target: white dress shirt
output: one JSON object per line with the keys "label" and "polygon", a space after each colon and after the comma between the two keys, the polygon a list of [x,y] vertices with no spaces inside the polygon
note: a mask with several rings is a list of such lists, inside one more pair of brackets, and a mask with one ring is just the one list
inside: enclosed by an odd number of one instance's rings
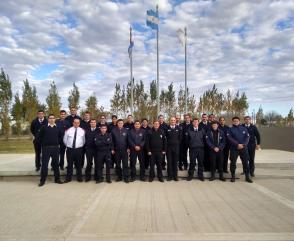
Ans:
{"label": "white dress shirt", "polygon": [[[68,128],[65,132],[64,136],[63,141],[66,146],[66,147],[71,148],[73,147],[73,142],[76,128],[74,127]],[[78,127],[77,130],[76,141],[75,148],[79,148],[84,146],[85,142],[85,132],[82,128]]]}

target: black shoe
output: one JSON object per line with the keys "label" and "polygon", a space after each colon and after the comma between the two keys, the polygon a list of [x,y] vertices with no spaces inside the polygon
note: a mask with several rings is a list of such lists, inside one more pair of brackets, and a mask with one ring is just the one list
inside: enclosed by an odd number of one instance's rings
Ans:
{"label": "black shoe", "polygon": [[227,180],[223,177],[219,177],[219,180],[225,182]]}
{"label": "black shoe", "polygon": [[187,170],[188,168],[188,166],[184,166],[184,170]]}
{"label": "black shoe", "polygon": [[52,172],[54,170],[52,166],[51,169]]}
{"label": "black shoe", "polygon": [[130,180],[130,182],[133,182],[137,179],[135,177],[131,177]]}
{"label": "black shoe", "polygon": [[214,181],[215,179],[215,177],[211,177],[210,176],[209,181]]}
{"label": "black shoe", "polygon": [[193,176],[189,176],[185,179],[188,181],[191,181],[193,178]]}
{"label": "black shoe", "polygon": [[44,186],[45,182],[41,182],[37,185],[40,187]]}
{"label": "black shoe", "polygon": [[97,185],[98,183],[102,183],[104,181],[101,179],[97,179],[99,180],[96,180]]}
{"label": "black shoe", "polygon": [[251,177],[255,177],[255,174],[253,173],[250,174]]}
{"label": "black shoe", "polygon": [[64,182],[64,183],[68,183],[72,181],[68,179],[67,178]]}
{"label": "black shoe", "polygon": [[181,165],[179,168],[180,171],[183,171],[183,167]]}
{"label": "black shoe", "polygon": [[82,178],[78,178],[77,181],[79,182],[83,182],[83,179]]}
{"label": "black shoe", "polygon": [[126,183],[129,183],[129,179],[124,179],[125,184]]}
{"label": "black shoe", "polygon": [[62,184],[64,183],[60,180],[56,180],[55,183],[58,184]]}
{"label": "black shoe", "polygon": [[106,182],[108,183],[112,183],[111,179],[107,179]]}
{"label": "black shoe", "polygon": [[166,167],[162,167],[162,170],[166,170]]}
{"label": "black shoe", "polygon": [[153,178],[149,178],[148,182],[149,180],[149,182],[153,182]]}
{"label": "black shoe", "polygon": [[164,179],[162,178],[158,178],[159,183],[160,182],[164,182]]}
{"label": "black shoe", "polygon": [[143,177],[139,179],[141,180],[139,181],[145,182],[146,181],[145,177]]}
{"label": "black shoe", "polygon": [[171,181],[173,179],[171,177],[167,177],[167,181]]}
{"label": "black shoe", "polygon": [[231,180],[231,182],[235,182],[235,178],[231,178],[230,182]]}
{"label": "black shoe", "polygon": [[241,175],[244,175],[246,173],[242,172]]}
{"label": "black shoe", "polygon": [[178,177],[174,177],[174,181],[179,181]]}
{"label": "black shoe", "polygon": [[35,171],[40,171],[40,167],[36,167]]}
{"label": "black shoe", "polygon": [[226,170],[222,172],[226,173],[230,173]]}
{"label": "black shoe", "polygon": [[122,178],[118,177],[116,180],[116,182],[118,182],[122,181]]}
{"label": "black shoe", "polygon": [[204,177],[199,177],[198,179],[203,182],[204,181]]}
{"label": "black shoe", "polygon": [[91,178],[87,178],[86,177],[85,182],[87,182],[91,181]]}
{"label": "black shoe", "polygon": [[253,183],[252,179],[250,179],[249,177],[244,180],[249,183]]}
{"label": "black shoe", "polygon": [[60,167],[60,170],[64,170],[64,167]]}

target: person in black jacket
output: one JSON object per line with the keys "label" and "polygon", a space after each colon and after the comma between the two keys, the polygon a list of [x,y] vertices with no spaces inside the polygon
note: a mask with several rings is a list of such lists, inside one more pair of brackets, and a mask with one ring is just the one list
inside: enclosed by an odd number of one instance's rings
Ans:
{"label": "person in black jacket", "polygon": [[211,171],[211,176],[209,180],[211,181],[215,180],[216,163],[218,167],[219,177],[220,181],[225,181],[225,179],[223,176],[223,148],[224,150],[226,144],[224,132],[219,129],[218,128],[218,122],[214,121],[212,121],[210,130],[207,131],[206,136],[206,142],[209,148],[210,165]]}
{"label": "person in black jacket", "polygon": [[[261,141],[260,134],[256,126],[251,123],[251,117],[249,116],[245,116],[244,118],[244,122],[243,126],[246,127],[250,136],[248,146],[249,164],[249,172],[252,178],[253,177],[255,176],[254,170],[255,172],[255,150],[259,150],[260,148],[260,143]],[[244,174],[244,169],[243,172]]]}
{"label": "person in black jacket", "polygon": [[227,134],[229,130],[230,129],[228,125],[226,125],[226,122],[224,117],[220,117],[219,120],[219,129],[222,130],[225,135],[226,142],[225,149],[224,147],[222,154],[223,152],[223,171],[224,173],[228,173],[228,166],[229,152],[230,148],[229,141],[227,139]]}
{"label": "person in black jacket", "polygon": [[156,163],[157,171],[157,175],[158,179],[160,182],[164,182],[162,172],[162,161],[163,155],[165,155],[167,147],[165,132],[164,131],[160,129],[160,126],[159,121],[154,121],[152,130],[148,132],[146,139],[147,145],[146,143],[148,154],[150,157],[150,167],[149,178],[149,182],[152,182],[155,176],[154,168]]}
{"label": "person in black jacket", "polygon": [[141,127],[140,121],[136,120],[134,123],[134,128],[129,130],[128,137],[128,142],[130,149],[130,159],[131,177],[130,181],[132,182],[136,180],[136,166],[137,158],[139,159],[140,169],[140,179],[141,181],[145,181],[145,171],[144,154],[143,149],[145,145],[145,132]]}
{"label": "person in black jacket", "polygon": [[190,163],[188,173],[187,181],[191,181],[193,178],[194,173],[196,165],[196,160],[197,158],[198,166],[198,176],[199,180],[204,181],[203,171],[204,171],[203,161],[204,159],[204,147],[206,132],[204,128],[200,129],[199,123],[199,119],[198,118],[194,118],[192,122],[192,126],[187,130],[185,134],[186,142],[188,143],[189,149]]}
{"label": "person in black jacket", "polygon": [[48,174],[48,165],[50,157],[51,157],[52,161],[52,166],[54,171],[55,183],[62,184],[60,180],[59,163],[59,145],[61,141],[62,137],[62,131],[56,126],[55,121],[55,117],[52,113],[48,117],[49,122],[47,125],[43,125],[40,130],[39,135],[40,141],[42,148],[42,161],[41,176],[39,185],[40,187],[44,185]]}
{"label": "person in black jacket", "polygon": [[[96,170],[97,156],[97,152],[95,142],[95,136],[99,133],[99,129],[96,126],[96,121],[95,119],[91,119],[90,122],[90,128],[85,130],[85,151],[86,155],[87,163],[85,171],[85,181],[87,182],[91,180],[91,174],[93,163],[93,159],[94,161],[95,169],[93,170]],[[95,174],[95,178],[97,176],[96,172]]]}
{"label": "person in black jacket", "polygon": [[127,118],[126,124],[125,122],[123,126],[127,131],[129,131],[134,128],[133,116],[132,115],[128,115]]}
{"label": "person in black jacket", "polygon": [[[111,123],[109,124],[108,125],[108,133],[112,133],[112,131],[115,127],[116,129],[117,123],[117,121],[118,119],[116,115],[112,115],[111,119],[112,119]],[[111,154],[111,168],[114,168],[115,164],[115,158],[113,154]]]}
{"label": "person in black jacket", "polygon": [[69,115],[65,118],[69,123],[71,128],[73,125],[74,118],[75,120],[76,118],[80,120],[81,122],[82,120],[82,118],[81,117],[77,115],[77,108],[72,106],[70,109],[70,115]]}
{"label": "person in black jacket", "polygon": [[167,175],[168,173],[167,181],[171,181],[173,179],[174,181],[178,181],[178,167],[179,155],[179,151],[182,135],[181,130],[179,126],[176,126],[176,121],[175,117],[171,117],[170,120],[170,124],[167,128],[166,132],[167,144]]}
{"label": "person in black jacket", "polygon": [[188,167],[187,155],[188,149],[188,145],[184,136],[187,130],[190,128],[191,124],[191,118],[190,114],[185,114],[184,116],[184,120],[185,119],[183,123],[181,123],[182,133],[183,136],[182,139],[180,150],[180,151],[179,170],[183,170],[183,166],[186,171]]}
{"label": "person in black jacket", "polygon": [[[145,169],[147,170],[150,164],[150,156],[148,154],[147,149],[147,145],[146,147],[147,142],[145,140],[144,153],[144,157]],[[145,134],[149,133],[151,131],[151,127],[149,125],[148,119],[144,118],[143,117],[141,124],[141,130],[142,128],[145,132]]]}
{"label": "person in black jacket", "polygon": [[37,116],[32,122],[30,128],[30,130],[34,138],[33,141],[35,153],[35,163],[36,171],[39,171],[41,166],[41,150],[42,152],[41,144],[39,138],[39,133],[40,129],[42,126],[46,126],[48,123],[47,118],[46,120],[44,112],[43,110],[39,110],[37,114]]}
{"label": "person in black jacket", "polygon": [[[204,146],[204,156],[203,163],[205,172],[206,171],[210,171],[210,167],[209,152],[209,148],[205,141]],[[209,118],[208,120],[208,115],[205,113],[203,113],[201,118],[202,118],[201,122],[199,123],[199,127],[200,129],[204,129],[206,133],[209,129],[210,127]]]}
{"label": "person in black jacket", "polygon": [[103,182],[103,176],[102,172],[104,163],[105,161],[106,167],[106,181],[107,183],[111,183],[110,169],[111,167],[111,150],[113,150],[113,145],[112,138],[111,134],[107,132],[107,125],[100,125],[100,132],[96,134],[95,138],[95,142],[97,149],[97,162],[95,165],[96,179],[96,183],[100,183]]}
{"label": "person in black jacket", "polygon": [[[159,115],[158,118],[158,120],[160,124],[160,129],[164,131],[165,133],[167,129],[168,127],[168,123],[167,125],[164,119],[164,116],[163,115]],[[166,170],[166,155],[163,155],[162,162],[162,170]]]}
{"label": "person in black jacket", "polygon": [[112,149],[112,154],[114,154],[116,163],[116,170],[117,180],[115,181],[121,181],[123,177],[125,183],[129,183],[128,164],[128,155],[129,151],[128,146],[128,132],[123,126],[123,121],[124,120],[120,119],[117,122],[117,127],[112,130],[112,136],[114,147],[113,151]]}

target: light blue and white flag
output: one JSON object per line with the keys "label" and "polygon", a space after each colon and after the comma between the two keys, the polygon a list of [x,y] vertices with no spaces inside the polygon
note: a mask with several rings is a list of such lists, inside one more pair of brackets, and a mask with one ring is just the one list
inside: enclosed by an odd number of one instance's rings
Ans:
{"label": "light blue and white flag", "polygon": [[131,39],[130,44],[128,48],[129,59],[130,58],[131,58],[132,51],[134,46],[134,43]]}
{"label": "light blue and white flag", "polygon": [[156,30],[158,29],[159,19],[158,12],[156,11],[151,10],[147,10],[147,17],[146,22],[147,26],[151,27],[152,29],[156,29]]}

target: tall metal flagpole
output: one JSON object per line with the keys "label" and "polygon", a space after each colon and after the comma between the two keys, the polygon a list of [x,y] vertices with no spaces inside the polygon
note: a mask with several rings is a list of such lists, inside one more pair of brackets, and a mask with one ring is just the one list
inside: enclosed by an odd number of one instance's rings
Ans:
{"label": "tall metal flagpole", "polygon": [[[157,26],[157,94],[156,92],[157,96],[157,117],[160,113],[160,107],[159,90],[159,23]],[[158,18],[159,16],[158,9],[158,5],[156,5],[156,10]]]}
{"label": "tall metal flagpole", "polygon": [[187,31],[186,26],[184,30],[185,30],[185,113],[187,113]]}
{"label": "tall metal flagpole", "polygon": [[[131,88],[131,115],[133,115],[134,101],[133,91],[134,87],[133,85],[134,85],[133,77],[133,73],[132,58],[132,50],[131,50],[130,54],[129,58],[130,56],[130,72]],[[130,26],[130,45],[131,47],[132,39],[132,29]]]}

